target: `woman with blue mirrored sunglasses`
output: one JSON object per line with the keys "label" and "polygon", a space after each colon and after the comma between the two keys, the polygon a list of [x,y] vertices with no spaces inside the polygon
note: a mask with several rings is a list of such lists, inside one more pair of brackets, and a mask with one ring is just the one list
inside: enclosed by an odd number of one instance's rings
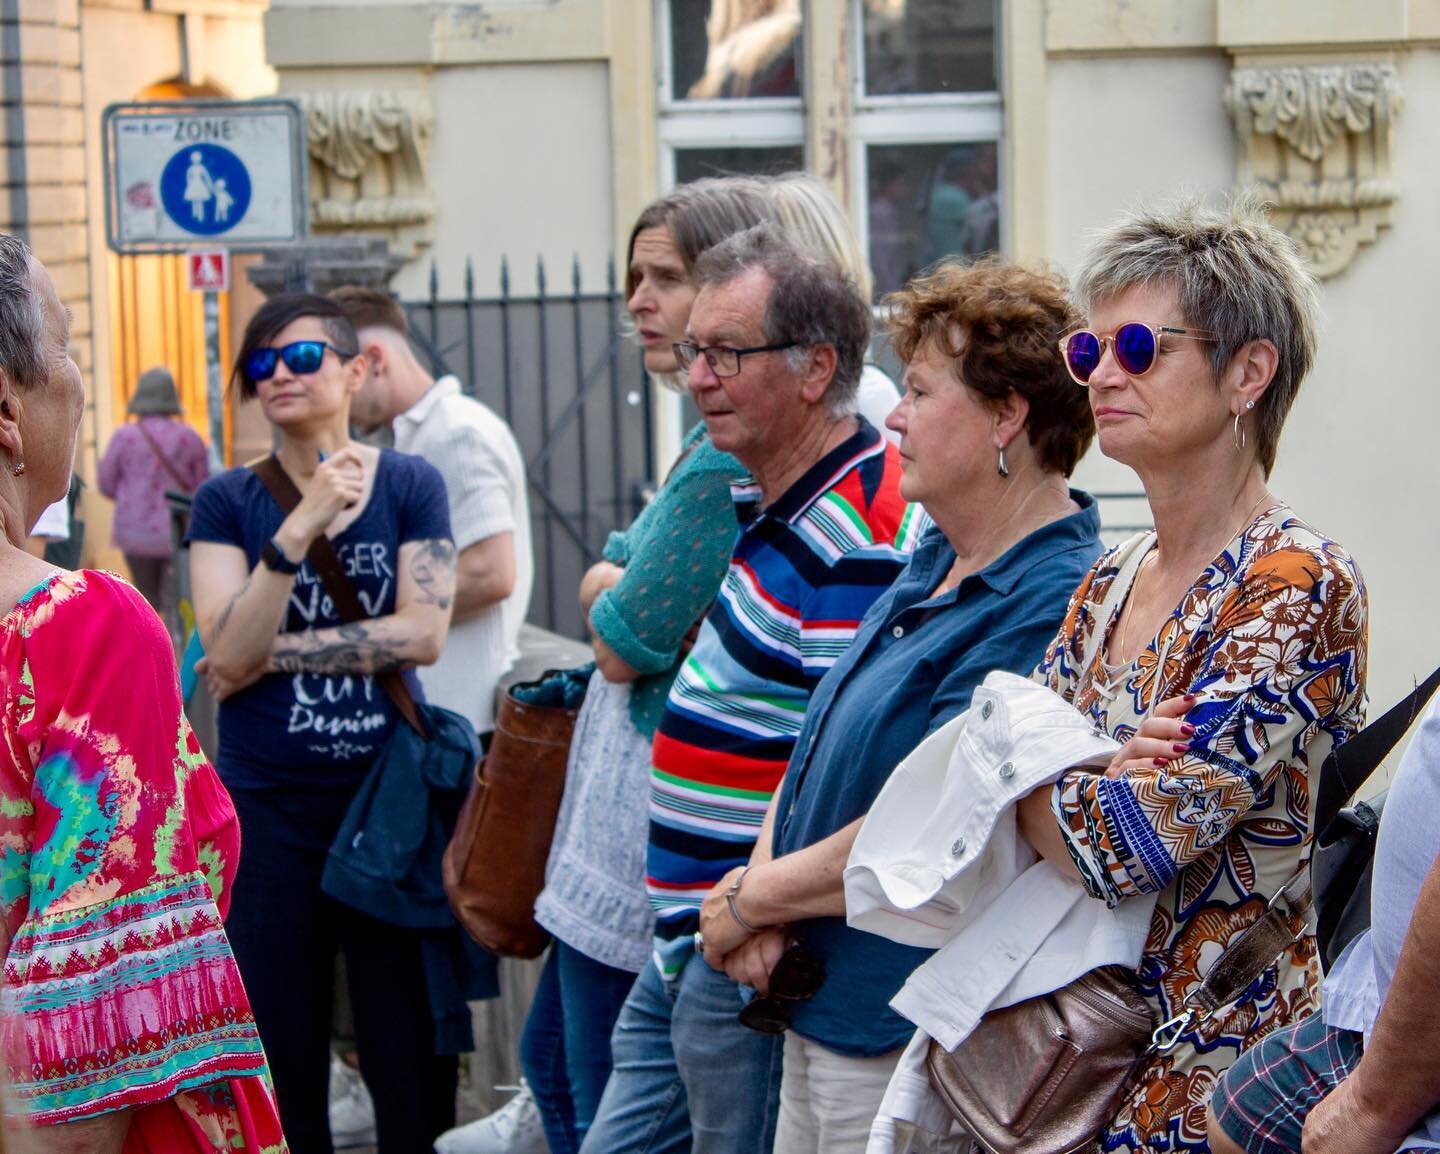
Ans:
{"label": "woman with blue mirrored sunglasses", "polygon": [[250,350],[244,360],[244,372],[250,381],[257,383],[271,378],[281,360],[295,374],[308,374],[317,371],[322,364],[325,350],[331,349],[342,362],[358,355],[356,351],[342,349],[323,340],[297,340],[280,347],[260,347]]}
{"label": "woman with blue mirrored sunglasses", "polygon": [[[367,372],[353,326],[337,302],[312,294],[283,294],[269,299],[251,319],[237,354],[233,381],[243,397],[258,399],[277,436],[277,452],[261,468],[289,479],[300,495],[288,511],[254,468],[236,468],[208,479],[195,495],[190,530],[193,598],[206,656],[197,668],[220,703],[218,768],[238,811],[245,838],[226,929],[247,985],[293,1151],[329,1150],[327,1045],[336,957],[343,950],[360,1056],[373,1099],[380,1154],[428,1150],[433,1139],[454,1123],[455,1055],[441,1053],[427,995],[425,946],[419,933],[345,906],[323,893],[320,874],[341,821],[397,725],[404,725],[376,675],[400,671],[415,693],[413,667],[435,662],[447,632],[454,595],[454,556],[444,484],[435,468],[419,457],[355,443],[349,431],[351,401]],[[364,613],[353,619],[341,610],[309,556],[322,537],[330,540]]]}

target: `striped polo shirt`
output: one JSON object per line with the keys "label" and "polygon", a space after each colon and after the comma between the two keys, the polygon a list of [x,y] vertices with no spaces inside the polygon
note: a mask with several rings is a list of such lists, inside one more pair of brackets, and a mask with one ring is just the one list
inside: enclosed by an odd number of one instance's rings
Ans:
{"label": "striped polo shirt", "polygon": [[666,978],[679,973],[692,951],[699,907],[708,892],[732,867],[747,862],[772,795],[784,773],[813,689],[850,642],[868,608],[900,573],[926,518],[899,496],[899,456],[874,428],[862,420],[856,433],[821,459],[769,507],[761,508],[760,487],[747,477],[731,487],[741,528],[723,584],[671,689],[653,744],[647,887],[657,918],[655,961]]}

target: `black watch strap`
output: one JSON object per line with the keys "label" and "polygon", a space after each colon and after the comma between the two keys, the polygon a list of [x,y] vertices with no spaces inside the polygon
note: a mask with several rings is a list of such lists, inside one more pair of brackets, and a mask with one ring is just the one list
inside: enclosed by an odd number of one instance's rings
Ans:
{"label": "black watch strap", "polygon": [[272,538],[265,543],[261,553],[261,560],[265,567],[275,572],[287,575],[293,575],[299,572],[302,564],[288,559]]}

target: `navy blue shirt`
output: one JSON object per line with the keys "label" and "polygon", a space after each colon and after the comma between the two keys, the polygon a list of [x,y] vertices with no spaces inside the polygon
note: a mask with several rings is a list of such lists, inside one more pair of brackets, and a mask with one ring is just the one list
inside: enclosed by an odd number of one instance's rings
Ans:
{"label": "navy blue shirt", "polygon": [[[968,708],[973,690],[994,669],[1028,676],[1058,631],[1071,596],[1102,551],[1098,509],[1089,494],[1070,491],[1081,510],[1033,532],[992,563],[938,598],[931,596],[955,562],[956,554],[937,527],[924,534],[908,566],[867,613],[853,641],[815,690],[782,785],[773,842],[775,857],[815,844],[867,813],[894,769],[930,733]],[[791,1004],[793,1028],[801,1035],[842,1054],[872,1057],[906,1045],[915,1028],[887,1006],[911,973],[933,953],[847,927],[843,918],[820,918],[794,924],[795,937],[827,966],[823,986],[812,1000]]]}
{"label": "navy blue shirt", "polygon": [[[342,786],[358,784],[388,738],[399,716],[383,689],[369,675],[269,674],[220,704],[217,769],[226,785],[243,788],[289,785]],[[361,514],[332,542],[371,617],[395,612],[399,547],[411,541],[450,538],[449,510],[443,480],[435,468],[419,457],[382,449],[370,497]],[[253,469],[235,468],[207,480],[195,494],[188,540],[223,543],[242,549],[252,570],[285,516]],[[330,628],[343,624],[308,558],[295,578],[281,633]],[[412,670],[405,679],[417,701],[424,698]]]}

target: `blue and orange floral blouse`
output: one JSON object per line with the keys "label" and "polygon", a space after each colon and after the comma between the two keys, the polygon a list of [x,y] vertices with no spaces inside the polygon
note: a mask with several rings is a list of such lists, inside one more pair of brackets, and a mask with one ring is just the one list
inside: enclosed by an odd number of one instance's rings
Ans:
{"label": "blue and orange floral blouse", "polygon": [[[1139,970],[1139,983],[1159,1022],[1170,1019],[1225,947],[1263,913],[1269,900],[1311,856],[1311,786],[1328,752],[1363,726],[1368,622],[1366,594],[1359,571],[1346,550],[1278,504],[1255,517],[1201,575],[1137,660],[1120,670],[1106,664],[1105,642],[1129,590],[1100,611],[1133,550],[1152,547],[1153,533],[1104,554],[1072,598],[1064,624],[1035,675],[1122,744],[1158,702],[1189,692],[1199,697],[1186,719],[1198,728],[1189,751],[1167,765],[1114,778],[1074,769],[1057,781],[1051,803],[1074,861],[1091,896],[1112,904],[1142,892],[1160,894]],[[1318,969],[1313,936],[1305,936],[1250,987],[1235,1007],[1185,1032],[1177,1049],[1148,1059],[1102,1141],[1105,1151],[1206,1153],[1205,1111],[1219,1076],[1247,1048],[1270,1030],[1308,1015],[1318,1006]]]}

